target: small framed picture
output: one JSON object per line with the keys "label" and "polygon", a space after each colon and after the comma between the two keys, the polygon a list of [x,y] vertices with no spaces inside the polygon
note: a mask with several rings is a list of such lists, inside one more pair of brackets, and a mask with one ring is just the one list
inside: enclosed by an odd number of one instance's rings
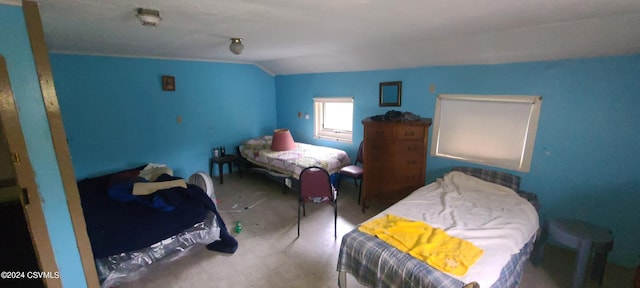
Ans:
{"label": "small framed picture", "polygon": [[175,77],[173,76],[162,76],[162,90],[167,91],[175,91]]}

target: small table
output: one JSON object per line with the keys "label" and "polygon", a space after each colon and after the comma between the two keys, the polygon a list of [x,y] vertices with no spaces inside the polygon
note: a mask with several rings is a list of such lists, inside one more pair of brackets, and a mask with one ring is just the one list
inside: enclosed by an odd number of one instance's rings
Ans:
{"label": "small table", "polygon": [[[231,155],[227,155],[218,157],[211,158],[209,168],[210,176],[213,177],[213,165],[215,162],[218,166],[219,176],[220,180],[220,184],[223,184],[223,170],[224,164],[228,164],[230,175],[232,172],[232,168],[233,164],[237,162],[238,158],[234,155],[230,154]],[[241,178],[242,176],[242,169],[239,169],[239,172]]]}
{"label": "small table", "polygon": [[576,265],[573,277],[573,288],[583,288],[585,275],[592,251],[595,254],[592,271],[592,278],[602,286],[604,271],[607,259],[608,252],[612,250],[614,240],[610,230],[587,222],[575,219],[559,218],[551,218],[544,222],[542,233],[533,256],[534,264],[540,264],[544,253],[544,245],[549,237],[561,244],[577,250]]}

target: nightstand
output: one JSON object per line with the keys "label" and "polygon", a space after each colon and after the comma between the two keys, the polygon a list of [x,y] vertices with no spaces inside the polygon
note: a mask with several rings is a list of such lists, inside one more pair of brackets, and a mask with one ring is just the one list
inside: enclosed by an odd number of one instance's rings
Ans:
{"label": "nightstand", "polygon": [[[232,173],[232,167],[235,162],[236,164],[238,160],[237,156],[231,154],[229,155],[221,156],[212,158],[210,159],[209,172],[210,176],[213,177],[213,165],[214,163],[218,165],[220,184],[223,184],[223,170],[224,164],[228,164],[229,169],[229,173]],[[242,176],[242,169],[239,169],[239,172],[241,178]]]}

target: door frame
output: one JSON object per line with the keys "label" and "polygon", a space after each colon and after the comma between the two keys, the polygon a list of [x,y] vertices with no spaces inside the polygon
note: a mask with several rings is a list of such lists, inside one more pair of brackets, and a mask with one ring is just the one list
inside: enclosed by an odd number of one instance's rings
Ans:
{"label": "door frame", "polygon": [[32,1],[23,1],[22,6],[31,47],[38,76],[43,100],[56,156],[73,228],[86,280],[87,287],[99,287],[99,281],[82,208],[69,149],[53,80],[52,72],[41,19],[37,3]]}
{"label": "door frame", "polygon": [[[23,209],[29,228],[33,245],[40,267],[43,272],[57,272],[59,271],[56,263],[45,220],[38,189],[28,153],[24,136],[22,130],[13,93],[10,84],[8,71],[4,57],[0,54],[0,87],[4,87],[0,92],[0,118],[11,156],[16,178],[16,184],[27,190],[27,196],[24,202]],[[62,287],[60,279],[52,278],[45,278],[43,281],[47,287]]]}

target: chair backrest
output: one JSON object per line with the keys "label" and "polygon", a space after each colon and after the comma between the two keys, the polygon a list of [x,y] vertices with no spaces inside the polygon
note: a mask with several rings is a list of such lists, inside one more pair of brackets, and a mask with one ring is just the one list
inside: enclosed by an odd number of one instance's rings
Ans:
{"label": "chair backrest", "polygon": [[361,141],[360,145],[358,150],[356,159],[355,164],[356,166],[359,163],[363,163],[363,145],[364,141]]}
{"label": "chair backrest", "polygon": [[330,177],[327,171],[323,168],[313,166],[315,167],[308,167],[302,170],[299,177],[300,183],[300,200],[304,202],[312,202],[316,203],[325,202],[333,202],[335,197],[335,193],[330,181]]}

